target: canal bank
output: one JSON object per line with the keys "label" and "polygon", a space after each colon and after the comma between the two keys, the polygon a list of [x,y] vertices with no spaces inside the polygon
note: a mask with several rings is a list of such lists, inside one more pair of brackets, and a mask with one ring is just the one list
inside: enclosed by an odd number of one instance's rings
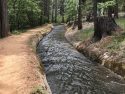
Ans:
{"label": "canal bank", "polygon": [[45,37],[39,43],[38,47],[37,52],[42,61],[44,66],[47,79],[47,80],[52,92],[52,94],[88,94],[86,93],[93,94],[124,94],[125,92],[125,82],[123,78],[114,73],[108,69],[102,66],[97,64],[96,62],[92,62],[80,53],[69,43],[65,37],[65,33],[66,31],[65,26],[61,25],[59,26],[55,26],[51,32]]}

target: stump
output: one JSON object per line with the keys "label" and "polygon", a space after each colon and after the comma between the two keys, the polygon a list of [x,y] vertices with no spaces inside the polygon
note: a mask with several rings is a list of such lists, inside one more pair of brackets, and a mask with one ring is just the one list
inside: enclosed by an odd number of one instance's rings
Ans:
{"label": "stump", "polygon": [[112,35],[114,33],[116,33],[122,30],[116,23],[114,19],[115,18],[107,17],[103,16],[105,17],[97,17],[96,22],[95,30],[93,38],[94,41],[98,41],[102,39],[102,37],[104,37]]}

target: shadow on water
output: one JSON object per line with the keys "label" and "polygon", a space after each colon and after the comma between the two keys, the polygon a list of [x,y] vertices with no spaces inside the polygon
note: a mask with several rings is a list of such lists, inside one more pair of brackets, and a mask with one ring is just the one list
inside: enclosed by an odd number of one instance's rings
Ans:
{"label": "shadow on water", "polygon": [[47,78],[49,84],[53,94],[125,94],[125,82],[122,77],[119,76],[115,74],[109,70],[102,66],[90,61],[84,56],[74,49],[68,42],[64,36],[65,32],[66,31],[64,26],[62,25],[58,25],[60,26],[55,26],[53,30],[44,38],[39,43],[37,50],[37,52],[39,56],[44,64],[45,68],[45,71]]}

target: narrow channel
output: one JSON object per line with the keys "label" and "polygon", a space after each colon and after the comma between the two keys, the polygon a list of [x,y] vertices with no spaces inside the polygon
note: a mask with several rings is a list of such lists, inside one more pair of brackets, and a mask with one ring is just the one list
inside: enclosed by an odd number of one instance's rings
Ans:
{"label": "narrow channel", "polygon": [[47,80],[52,92],[52,94],[125,94],[125,80],[121,77],[114,73],[108,69],[102,66],[97,64],[96,62],[92,62],[89,60],[83,55],[76,50],[66,39],[64,33],[65,35],[66,29],[65,31],[65,26],[61,25],[57,26],[55,26],[53,30],[45,37],[40,41],[37,50],[37,52],[42,61],[43,65],[44,64]]}

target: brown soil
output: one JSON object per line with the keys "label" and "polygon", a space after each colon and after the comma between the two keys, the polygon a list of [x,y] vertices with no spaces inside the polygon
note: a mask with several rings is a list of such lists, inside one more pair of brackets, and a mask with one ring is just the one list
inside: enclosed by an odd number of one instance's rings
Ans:
{"label": "brown soil", "polygon": [[50,26],[48,25],[46,26],[40,27],[34,28],[36,29],[31,29],[26,32],[19,35],[13,35],[3,39],[0,39],[0,94],[30,94],[34,88],[35,88],[38,86],[43,86],[46,90],[48,89],[47,86],[45,77],[44,73],[40,73],[39,68],[39,62],[36,55],[33,50],[29,45],[29,42],[32,36],[37,35],[42,32],[43,33],[50,30]]}
{"label": "brown soil", "polygon": [[[77,45],[77,49],[84,54],[94,61],[96,61],[107,68],[111,69],[111,70],[119,75],[120,75],[125,78],[125,55],[124,57],[125,44],[124,46],[120,45],[120,47],[123,49],[117,48],[119,49],[114,49],[114,51],[111,51],[113,50],[107,48],[108,46],[112,44],[114,37],[115,36],[111,36],[104,38],[100,41],[95,43],[92,43],[92,42],[88,40],[80,43],[78,47]],[[117,43],[117,45],[113,45],[112,47],[114,47],[118,45]]]}

